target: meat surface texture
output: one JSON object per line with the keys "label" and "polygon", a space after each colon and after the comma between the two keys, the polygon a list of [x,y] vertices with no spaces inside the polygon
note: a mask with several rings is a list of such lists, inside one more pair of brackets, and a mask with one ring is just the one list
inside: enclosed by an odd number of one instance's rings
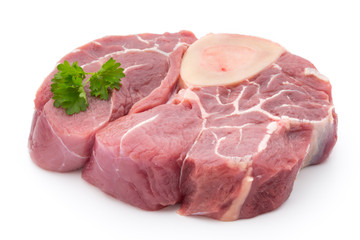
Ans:
{"label": "meat surface texture", "polygon": [[83,178],[89,182],[99,187],[105,192],[121,200],[147,210],[156,210],[177,203],[181,198],[179,182],[182,163],[185,156],[197,136],[202,123],[200,108],[189,103],[175,104],[165,104],[142,113],[129,115],[111,123],[96,134],[96,139],[91,159],[83,171]]}
{"label": "meat surface texture", "polygon": [[331,102],[331,87],[327,79],[321,76],[310,62],[289,53],[284,53],[275,63],[252,78],[234,87],[214,87],[182,90],[182,99],[193,98],[202,111],[203,124],[199,134],[183,162],[180,184],[181,193],[184,197],[179,212],[184,215],[202,215],[226,221],[252,217],[272,210],[280,206],[289,196],[298,171],[303,167],[322,162],[328,155],[336,140],[337,117]]}
{"label": "meat surface texture", "polygon": [[60,63],[66,60],[70,63],[77,61],[85,72],[95,72],[111,57],[120,63],[126,76],[121,82],[122,86],[119,91],[114,91],[108,101],[103,101],[90,96],[87,91],[89,102],[88,111],[68,116],[63,109],[54,107],[50,87],[52,78],[57,71],[57,68],[46,78],[36,94],[34,115],[29,140],[30,155],[34,162],[41,167],[48,170],[61,172],[72,171],[83,167],[84,163],[89,159],[94,141],[94,136],[96,132],[110,122],[131,112],[140,112],[166,102],[176,88],[178,79],[181,59],[189,44],[197,40],[191,32],[183,31],[175,34],[166,33],[161,35],[155,34],[143,34],[127,36],[111,36],[98,39],[74,50],[59,61]]}
{"label": "meat surface texture", "polygon": [[255,76],[235,86],[190,87],[179,91],[169,103],[154,108],[148,111],[118,119],[97,133],[93,152],[90,161],[83,170],[83,178],[110,195],[135,206],[148,210],[154,210],[177,203],[181,203],[180,215],[200,215],[226,221],[252,217],[276,209],[289,197],[298,171],[303,167],[322,162],[329,154],[336,141],[337,117],[331,100],[331,86],[328,80],[320,74],[311,63],[286,51],[278,60]]}
{"label": "meat surface texture", "polygon": [[[204,216],[224,221],[250,218],[277,208],[289,197],[296,177],[301,168],[323,162],[329,155],[337,139],[337,119],[331,95],[331,86],[329,80],[319,72],[312,63],[287,51],[278,45],[271,43],[265,45],[278,48],[276,59],[254,74],[230,85],[195,85],[179,79],[182,58],[189,44],[195,41],[195,37],[188,31],[175,34],[155,35],[151,34],[104,38],[79,48],[63,59],[78,60],[87,72],[96,69],[111,56],[120,61],[125,69],[126,78],[120,90],[113,93],[110,101],[101,101],[91,98],[87,112],[68,117],[62,109],[53,108],[49,86],[51,74],[40,88],[35,101],[36,109],[29,142],[31,156],[37,164],[46,169],[57,171],[70,171],[84,166],[82,173],[83,179],[110,195],[131,205],[147,210],[157,210],[177,203],[181,204],[178,214]],[[212,51],[231,48],[220,46],[209,50],[206,56],[210,59],[220,59]],[[251,48],[241,48],[246,52],[251,52]],[[240,37],[247,43],[247,37]]]}

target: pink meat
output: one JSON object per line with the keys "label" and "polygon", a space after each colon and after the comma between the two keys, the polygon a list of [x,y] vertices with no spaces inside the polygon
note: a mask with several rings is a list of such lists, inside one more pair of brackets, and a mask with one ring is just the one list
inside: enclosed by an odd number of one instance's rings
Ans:
{"label": "pink meat", "polygon": [[252,217],[276,209],[289,197],[297,174],[301,168],[323,162],[329,155],[337,139],[337,118],[332,101],[330,82],[309,61],[287,52],[268,67],[253,77],[233,86],[193,87],[178,90],[178,83],[181,59],[189,44],[195,41],[195,36],[189,32],[183,31],[175,34],[145,34],[126,36],[110,36],[89,43],[75,50],[59,61],[77,62],[88,72],[95,72],[111,57],[122,63],[126,76],[119,91],[113,91],[109,100],[103,101],[89,96],[89,110],[70,116],[66,115],[64,109],[54,108],[50,86],[55,70],[47,77],[37,92],[35,103],[35,111],[29,141],[30,154],[34,162],[44,169],[63,172],[78,169],[84,166],[82,178],[117,199],[146,210],[155,210],[181,202],[180,215],[198,215],[226,221]]}
{"label": "pink meat", "polygon": [[[75,61],[87,72],[95,72],[111,57],[120,62],[125,70],[126,77],[122,79],[122,88],[118,91],[114,91],[108,101],[104,101],[88,96],[89,102],[89,107],[87,111],[69,116],[65,114],[63,109],[58,109],[53,106],[52,94],[50,90],[51,80],[56,72],[56,69],[46,78],[36,94],[35,105],[35,111],[29,139],[29,148],[31,157],[36,164],[45,169],[62,172],[75,170],[81,168],[90,156],[95,133],[109,122],[127,114],[135,103],[136,106],[132,112],[139,112],[166,102],[176,88],[179,75],[179,66],[182,56],[188,45],[197,40],[191,32],[183,31],[175,34],[166,33],[162,35],[154,34],[145,34],[126,36],[109,36],[91,42],[73,51],[58,62],[66,60],[71,63]],[[142,101],[145,97],[148,101]]]}
{"label": "pink meat", "polygon": [[185,102],[181,104],[167,104],[159,106],[148,111],[123,117],[111,123],[97,133],[93,153],[89,162],[84,169],[82,175],[85,180],[94,185],[99,187],[105,192],[123,201],[147,210],[156,210],[177,203],[181,198],[179,183],[181,166],[186,153],[195,139],[202,123],[200,109],[195,105],[193,109],[190,103]]}
{"label": "pink meat", "polygon": [[255,76],[235,86],[225,86],[182,89],[172,100],[166,104],[155,107],[148,111],[131,115],[115,121],[97,133],[91,160],[86,166],[83,172],[83,178],[107,193],[121,200],[143,209],[154,210],[181,201],[180,215],[200,215],[226,221],[253,217],[277,208],[289,197],[298,171],[303,167],[322,162],[329,154],[336,141],[337,119],[331,99],[331,86],[327,79],[320,74],[310,62],[286,52],[273,64]]}
{"label": "pink meat", "polygon": [[301,167],[319,163],[325,159],[336,142],[337,117],[335,113],[331,98],[331,86],[327,79],[318,73],[315,68],[310,62],[289,53],[285,53],[276,62],[253,78],[234,87],[213,87],[198,89],[186,89],[182,95],[197,98],[197,102],[203,113],[204,124],[197,138],[183,163],[180,188],[184,198],[179,213],[186,215],[201,215],[226,221],[253,217],[277,208],[289,197],[296,176]]}

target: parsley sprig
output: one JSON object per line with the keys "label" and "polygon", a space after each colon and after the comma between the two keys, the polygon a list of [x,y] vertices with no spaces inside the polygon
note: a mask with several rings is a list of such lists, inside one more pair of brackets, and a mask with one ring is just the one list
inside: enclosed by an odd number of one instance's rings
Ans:
{"label": "parsley sprig", "polygon": [[[53,92],[54,106],[64,108],[67,114],[70,115],[82,111],[86,111],[88,104],[86,93],[84,88],[87,83],[90,82],[90,92],[91,96],[98,97],[103,100],[107,100],[109,97],[108,91],[114,89],[119,90],[121,85],[120,81],[125,75],[123,72],[124,69],[120,68],[120,63],[116,62],[112,57],[107,62],[103,64],[98,72],[92,73],[87,73],[75,62],[71,65],[67,60],[57,66],[58,71],[52,80],[51,91]],[[88,74],[93,75],[85,81],[83,81]]]}

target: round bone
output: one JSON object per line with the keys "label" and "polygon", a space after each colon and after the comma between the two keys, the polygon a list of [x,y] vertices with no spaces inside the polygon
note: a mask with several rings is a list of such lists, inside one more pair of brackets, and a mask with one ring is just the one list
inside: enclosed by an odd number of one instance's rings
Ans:
{"label": "round bone", "polygon": [[183,57],[181,69],[181,75],[182,85],[186,87],[193,86],[208,86],[233,85],[238,83],[255,75],[274,62],[285,52],[284,48],[278,44],[265,39],[249,36],[234,34],[210,34],[194,42],[189,48]]}

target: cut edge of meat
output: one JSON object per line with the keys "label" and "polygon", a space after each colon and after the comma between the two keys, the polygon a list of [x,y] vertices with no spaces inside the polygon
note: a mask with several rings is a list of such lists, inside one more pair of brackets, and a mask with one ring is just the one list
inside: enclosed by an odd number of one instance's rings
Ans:
{"label": "cut edge of meat", "polygon": [[[56,135],[54,131],[42,112],[35,111],[30,135],[29,134],[28,145],[29,153],[33,162],[37,164],[41,168],[51,171],[64,172],[72,171],[78,169],[80,169],[87,160],[89,156],[81,156],[74,152],[68,149],[62,140],[58,137]],[[53,151],[43,151],[43,149],[48,147],[49,145],[53,147]],[[34,140],[39,138],[37,138],[36,134],[41,134],[40,140]],[[38,128],[43,128],[42,132],[38,131]],[[65,158],[71,161],[63,161]],[[34,149],[38,149],[35,152]],[[43,131],[45,128],[45,132]]]}

